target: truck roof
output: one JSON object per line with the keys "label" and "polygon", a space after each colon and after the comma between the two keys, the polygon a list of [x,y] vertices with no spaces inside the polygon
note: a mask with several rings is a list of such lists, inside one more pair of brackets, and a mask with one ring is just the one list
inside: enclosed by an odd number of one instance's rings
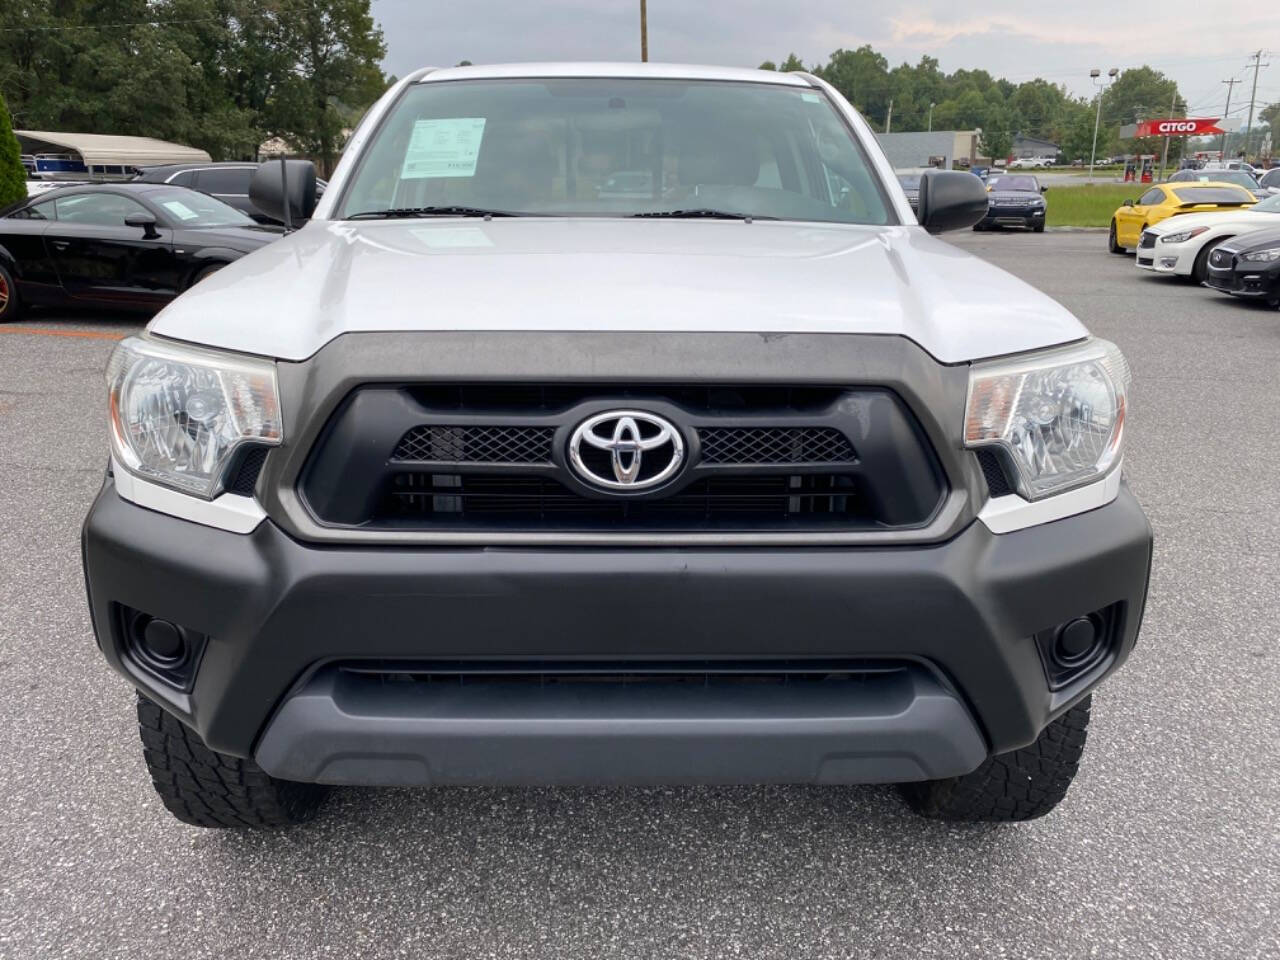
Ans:
{"label": "truck roof", "polygon": [[627,62],[536,62],[528,63],[490,64],[418,70],[417,82],[439,82],[466,79],[498,79],[576,77],[607,77],[649,79],[725,80],[795,86],[811,86],[805,74],[720,66]]}

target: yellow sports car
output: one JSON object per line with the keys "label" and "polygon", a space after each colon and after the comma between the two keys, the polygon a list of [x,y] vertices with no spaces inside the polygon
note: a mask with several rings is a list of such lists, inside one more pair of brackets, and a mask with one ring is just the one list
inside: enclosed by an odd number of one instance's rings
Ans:
{"label": "yellow sports car", "polygon": [[1127,253],[1127,248],[1137,248],[1143,229],[1168,217],[1181,214],[1236,209],[1251,206],[1258,199],[1249,190],[1234,184],[1223,182],[1197,182],[1168,183],[1152,186],[1135,201],[1128,200],[1114,212],[1110,225],[1109,248],[1112,253],[1121,254]]}

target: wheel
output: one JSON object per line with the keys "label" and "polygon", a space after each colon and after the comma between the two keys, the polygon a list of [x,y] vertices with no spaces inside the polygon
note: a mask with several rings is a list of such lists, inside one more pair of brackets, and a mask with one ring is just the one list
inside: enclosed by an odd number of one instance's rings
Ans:
{"label": "wheel", "polygon": [[902,785],[903,794],[916,812],[934,819],[971,822],[990,821],[1008,822],[1035,819],[1048,813],[1063,799],[1076,773],[1085,745],[1091,698],[1087,697],[1046,727],[1035,742],[1022,749],[988,758],[977,770],[964,776]]}
{"label": "wheel", "polygon": [[150,700],[138,694],[137,714],[145,761],[155,789],[171,814],[181,821],[194,826],[221,828],[257,828],[296,825],[313,819],[328,789],[322,786],[279,780],[268,775],[254,762],[210,750],[198,735]]}
{"label": "wheel", "polygon": [[226,264],[222,263],[216,263],[203,267],[194,274],[189,287],[193,287],[208,277],[222,269]]}
{"label": "wheel", "polygon": [[1111,221],[1108,248],[1112,254],[1123,255],[1127,254],[1127,250],[1119,245],[1117,241],[1117,225],[1115,220]]}
{"label": "wheel", "polygon": [[982,231],[986,229],[985,225],[980,222],[974,224],[972,228],[974,232],[978,232]]}
{"label": "wheel", "polygon": [[1045,224],[1041,223],[1037,224],[1033,227],[1033,232],[1038,233],[1044,233],[1045,229]]}
{"label": "wheel", "polygon": [[18,296],[15,282],[11,274],[6,267],[0,264],[0,323],[6,322],[15,319],[20,312],[21,305]]}
{"label": "wheel", "polygon": [[1204,245],[1197,255],[1192,268],[1191,279],[1197,284],[1202,284],[1207,280],[1208,272],[1208,260],[1212,252],[1216,247],[1230,238],[1222,237]]}

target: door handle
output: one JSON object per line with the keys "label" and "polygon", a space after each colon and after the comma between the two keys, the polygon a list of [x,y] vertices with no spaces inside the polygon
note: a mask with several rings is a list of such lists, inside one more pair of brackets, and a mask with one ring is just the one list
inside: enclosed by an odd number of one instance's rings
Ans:
{"label": "door handle", "polygon": [[53,248],[60,251],[66,250],[70,245],[70,241],[64,240],[51,240],[50,243]]}

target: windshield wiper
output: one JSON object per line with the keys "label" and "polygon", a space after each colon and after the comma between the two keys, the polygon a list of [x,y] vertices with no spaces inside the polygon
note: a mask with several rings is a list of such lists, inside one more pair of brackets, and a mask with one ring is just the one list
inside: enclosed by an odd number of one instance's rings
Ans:
{"label": "windshield wiper", "polygon": [[740,213],[709,208],[690,208],[673,210],[641,212],[630,215],[637,218],[686,218],[690,219],[703,218],[740,220],[750,222],[754,220],[777,220],[777,217]]}
{"label": "windshield wiper", "polygon": [[454,205],[411,207],[364,211],[353,214],[345,218],[349,220],[407,218],[441,216],[490,218],[495,217],[513,217],[523,215],[519,213],[475,207]]}

